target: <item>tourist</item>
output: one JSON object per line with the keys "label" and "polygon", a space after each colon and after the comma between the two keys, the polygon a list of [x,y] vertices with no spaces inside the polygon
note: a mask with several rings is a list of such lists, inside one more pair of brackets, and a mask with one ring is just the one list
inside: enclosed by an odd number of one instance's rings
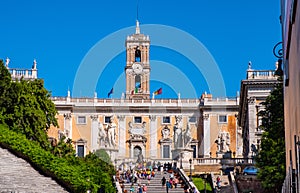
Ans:
{"label": "tourist", "polygon": [[163,176],[162,180],[161,178],[162,187],[164,187],[166,183],[166,178]]}
{"label": "tourist", "polygon": [[139,183],[138,188],[138,193],[143,193],[143,188]]}
{"label": "tourist", "polygon": [[174,187],[177,188],[177,183],[178,185],[179,181],[177,177],[175,177],[173,181]]}
{"label": "tourist", "polygon": [[186,183],[184,187],[183,190],[184,188],[184,193],[188,193],[188,191],[189,187]]}
{"label": "tourist", "polygon": [[198,192],[195,187],[192,187],[192,193],[198,193]]}
{"label": "tourist", "polygon": [[143,193],[147,193],[147,186],[145,184],[143,187]]}
{"label": "tourist", "polygon": [[217,178],[217,182],[216,183],[218,188],[222,187],[221,186],[221,180],[219,176]]}
{"label": "tourist", "polygon": [[130,193],[134,193],[135,191],[135,187],[134,189],[133,183],[130,188]]}

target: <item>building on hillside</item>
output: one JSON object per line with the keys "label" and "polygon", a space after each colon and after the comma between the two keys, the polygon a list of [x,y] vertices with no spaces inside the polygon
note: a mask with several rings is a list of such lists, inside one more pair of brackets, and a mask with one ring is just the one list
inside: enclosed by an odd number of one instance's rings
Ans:
{"label": "building on hillside", "polygon": [[11,74],[12,80],[20,80],[22,77],[25,80],[32,80],[37,79],[38,75],[37,74],[38,70],[37,69],[37,63],[35,59],[34,58],[33,64],[31,69],[14,68],[10,68],[9,66],[10,60],[9,58],[6,58],[5,62],[5,66],[9,71]]}
{"label": "building on hillside", "polygon": [[300,64],[299,66],[300,58],[300,48],[299,50],[300,42],[300,1],[285,0],[281,0],[281,20],[283,40],[283,53],[284,75],[284,114],[285,126],[286,168],[286,179],[282,192],[286,193],[293,192],[300,192]]}
{"label": "building on hillside", "polygon": [[239,153],[245,158],[250,158],[256,155],[260,147],[261,139],[263,131],[259,128],[262,123],[262,118],[257,115],[258,111],[264,110],[264,106],[262,104],[278,82],[277,78],[274,74],[276,70],[253,70],[251,67],[251,62],[249,62],[246,79],[241,81],[240,96],[239,110],[238,117],[238,123],[239,127],[238,132],[242,137],[243,141],[239,141],[238,147],[244,147],[239,149]]}
{"label": "building on hillside", "polygon": [[237,123],[236,119],[238,111],[239,97],[218,99],[208,94],[203,94],[202,98],[188,99],[182,99],[179,94],[177,99],[156,99],[150,95],[150,58],[149,54],[150,42],[150,37],[140,33],[139,23],[137,22],[135,33],[127,37],[125,41],[126,49],[125,76],[126,94],[119,99],[100,99],[95,96],[94,98],[71,98],[69,90],[67,97],[52,97],[58,111],[58,116],[59,128],[51,128],[49,131],[49,136],[57,138],[63,135],[72,139],[78,156],[84,156],[89,152],[93,152],[99,149],[103,149],[111,156],[111,160],[121,164],[121,160],[125,160],[125,162],[139,162],[143,160],[159,161],[163,162],[180,161],[186,169],[189,165],[189,159],[194,158],[200,158],[221,157],[226,154],[231,152],[235,152],[237,148],[236,138],[237,132]]}

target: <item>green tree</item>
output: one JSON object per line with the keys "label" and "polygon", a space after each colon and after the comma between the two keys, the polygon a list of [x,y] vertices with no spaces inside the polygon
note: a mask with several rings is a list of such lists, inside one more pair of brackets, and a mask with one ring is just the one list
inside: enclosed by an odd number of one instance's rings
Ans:
{"label": "green tree", "polygon": [[261,142],[261,148],[256,158],[256,164],[259,169],[258,178],[262,181],[262,185],[268,192],[273,193],[281,192],[281,188],[285,177],[285,141],[284,118],[283,86],[281,81],[271,93],[267,98],[263,105],[265,105],[265,110],[259,112],[258,115],[262,117],[262,125],[261,127],[264,131]]}
{"label": "green tree", "polygon": [[1,77],[0,80],[1,98],[0,102],[1,122],[4,123],[14,130],[25,134],[27,138],[38,142],[45,149],[49,148],[49,144],[48,140],[47,131],[51,125],[56,126],[58,125],[56,117],[57,112],[54,104],[50,98],[50,93],[44,88],[44,84],[43,80],[39,79],[31,80],[22,80],[11,81],[11,76],[7,68],[3,65],[3,61],[1,61],[0,68]]}
{"label": "green tree", "polygon": [[102,149],[97,149],[99,150],[96,150],[94,154],[98,157],[103,161],[106,163],[111,164],[112,164],[110,156],[108,155],[106,151]]}
{"label": "green tree", "polygon": [[7,105],[7,101],[8,103],[6,96],[11,83],[11,76],[7,68],[5,67],[2,59],[0,59],[0,123],[4,124],[4,119],[3,115],[5,114],[5,108]]}

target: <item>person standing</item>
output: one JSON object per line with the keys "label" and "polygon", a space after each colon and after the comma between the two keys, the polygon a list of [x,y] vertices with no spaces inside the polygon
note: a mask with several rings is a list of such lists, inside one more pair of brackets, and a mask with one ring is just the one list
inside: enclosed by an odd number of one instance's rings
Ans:
{"label": "person standing", "polygon": [[161,180],[162,186],[163,188],[165,186],[166,182],[166,178],[164,176]]}

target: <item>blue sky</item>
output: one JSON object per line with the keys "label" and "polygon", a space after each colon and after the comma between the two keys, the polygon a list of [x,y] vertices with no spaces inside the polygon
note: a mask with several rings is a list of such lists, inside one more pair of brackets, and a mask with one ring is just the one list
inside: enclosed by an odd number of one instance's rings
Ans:
{"label": "blue sky", "polygon": [[[139,18],[142,33],[148,32],[156,36],[150,36],[151,42],[156,44],[151,47],[150,56],[152,68],[151,73],[151,93],[161,87],[164,93],[157,98],[175,98],[179,92],[182,98],[193,98],[198,97],[205,91],[216,96],[235,96],[240,87],[240,81],[246,77],[248,61],[252,61],[252,69],[275,69],[276,59],[273,55],[272,50],[275,44],[281,40],[281,34],[279,18],[280,14],[280,1],[255,1],[212,1],[190,0],[181,1],[167,0],[162,1],[154,0],[139,0]],[[124,70],[125,62],[125,37],[134,32],[137,0],[95,1],[71,1],[67,0],[61,1],[56,0],[48,1],[20,1],[12,0],[0,2],[1,11],[0,58],[10,57],[10,68],[30,68],[35,57],[38,63],[38,76],[44,79],[46,88],[51,91],[53,96],[66,96],[68,88],[74,97],[92,96],[96,90],[98,98],[106,98],[110,89],[114,87],[113,98],[120,98],[125,88]],[[190,49],[197,48],[185,39],[188,37],[178,38],[174,32],[165,32],[161,26],[165,26],[193,37],[197,45],[202,45],[212,57],[222,77],[212,67],[205,57],[200,70],[189,56]],[[166,37],[177,38],[179,42],[168,42],[166,44],[177,43],[177,50],[160,45],[159,35]],[[85,64],[89,70],[79,72],[83,64],[93,49],[98,54],[91,60],[94,64]],[[123,51],[114,55],[109,61],[104,63],[103,58],[116,48]],[[113,39],[113,34],[119,34],[120,43],[103,44],[104,40]],[[86,80],[82,81],[83,84],[78,86],[74,83],[79,73],[84,74]],[[224,84],[226,92],[219,92],[211,85],[221,85]],[[98,53],[94,48],[105,46],[106,50]],[[202,67],[213,71],[208,74],[201,71]],[[93,70],[102,65],[103,71]],[[196,55],[202,57],[201,53],[191,51]],[[95,84],[89,83],[92,78]]]}

